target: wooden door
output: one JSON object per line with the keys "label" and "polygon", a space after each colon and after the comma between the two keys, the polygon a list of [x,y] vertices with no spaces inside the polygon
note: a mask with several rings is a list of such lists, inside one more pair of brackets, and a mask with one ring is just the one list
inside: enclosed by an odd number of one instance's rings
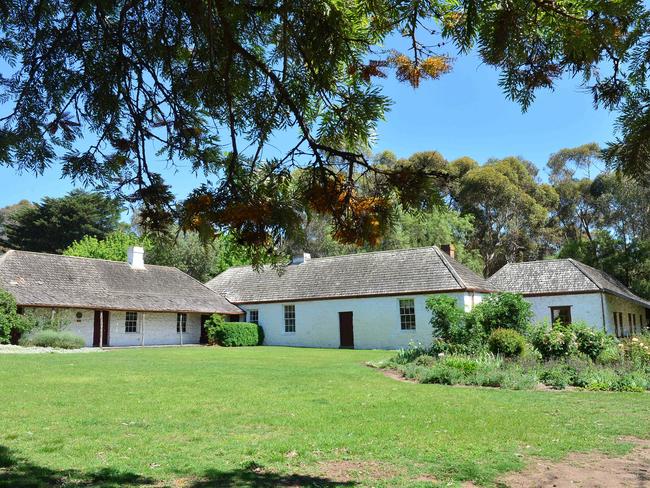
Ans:
{"label": "wooden door", "polygon": [[339,312],[339,319],[340,341],[340,348],[354,348],[353,318],[353,312]]}
{"label": "wooden door", "polygon": [[200,344],[207,344],[208,342],[207,331],[206,333],[205,325],[206,321],[210,318],[210,315],[202,315],[201,318],[200,340]]}
{"label": "wooden door", "polygon": [[101,345],[104,347],[109,345],[109,311],[95,311],[94,322],[93,347],[100,347],[100,326],[102,329],[102,338]]}

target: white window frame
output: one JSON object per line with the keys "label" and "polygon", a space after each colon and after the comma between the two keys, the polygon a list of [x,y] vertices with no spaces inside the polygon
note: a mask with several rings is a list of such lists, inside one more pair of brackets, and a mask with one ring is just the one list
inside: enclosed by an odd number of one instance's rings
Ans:
{"label": "white window frame", "polygon": [[[399,319],[399,324],[401,332],[414,332],[417,328],[417,323],[415,307],[415,298],[401,297],[403,298],[398,298],[397,302]],[[403,313],[407,308],[402,306],[402,302],[407,302],[407,301],[412,303],[412,307],[408,307],[412,310],[412,313]],[[412,316],[412,324],[407,324],[407,328],[402,318],[410,317]]]}
{"label": "white window frame", "polygon": [[[125,319],[124,332],[128,334],[138,333],[138,312],[127,311],[125,314]],[[128,330],[133,327],[134,330]]]}
{"label": "white window frame", "polygon": [[177,318],[176,325],[177,333],[180,334],[181,332],[181,325],[182,327],[182,333],[186,333],[187,331],[187,313],[184,313],[181,312],[177,313]]}
{"label": "white window frame", "polygon": [[[248,321],[257,325],[259,325],[259,310],[257,309],[252,309],[247,312],[248,316]],[[252,314],[254,313],[256,316],[255,320],[253,320]]]}
{"label": "white window frame", "polygon": [[290,304],[288,305],[283,305],[284,330],[285,334],[296,334],[296,314],[295,305]]}

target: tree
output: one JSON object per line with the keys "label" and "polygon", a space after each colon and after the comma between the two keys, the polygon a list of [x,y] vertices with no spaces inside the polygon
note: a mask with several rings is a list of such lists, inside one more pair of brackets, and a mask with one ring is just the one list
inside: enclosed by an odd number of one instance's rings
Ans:
{"label": "tree", "polygon": [[[559,197],[559,203],[552,218],[557,221],[562,239],[567,240],[593,239],[592,233],[602,224],[602,217],[596,201],[597,197],[593,190],[593,181],[590,176],[592,167],[599,169],[602,152],[595,142],[572,148],[565,148],[551,155],[547,164],[550,171],[549,178]],[[586,171],[586,176],[578,173]]]}
{"label": "tree", "polygon": [[103,239],[99,239],[94,236],[84,236],[81,240],[73,242],[70,246],[63,251],[63,255],[74,256],[125,262],[127,260],[128,248],[132,246],[139,246],[144,247],[146,253],[150,252],[152,247],[151,240],[146,237],[142,237],[132,232],[127,232],[122,230],[118,230],[109,234]]}
{"label": "tree", "polygon": [[557,205],[557,194],[553,188],[545,184],[539,184],[529,170],[529,166],[518,158],[511,157],[501,160],[492,160],[481,166],[463,162],[460,177],[452,190],[452,200],[462,215],[473,215],[475,231],[469,242],[469,249],[478,249],[485,263],[484,273],[489,276],[507,262],[526,260],[542,256],[546,253],[545,244],[549,220],[549,211]]}
{"label": "tree", "polygon": [[[64,176],[112,190],[132,202],[141,202],[147,226],[166,229],[175,215],[172,194],[152,165],[152,153],[210,174],[215,183],[198,188],[188,198],[179,215],[182,227],[208,237],[227,228],[238,242],[275,250],[284,238],[300,232],[300,210],[309,205],[330,219],[333,234],[344,243],[375,243],[393,209],[385,197],[392,190],[406,196],[404,183],[447,176],[415,165],[385,170],[365,158],[378,122],[384,118],[390,103],[375,82],[393,69],[397,78],[416,87],[425,79],[436,79],[451,69],[451,60],[438,46],[446,45],[464,54],[474,47],[484,62],[499,69],[505,94],[527,108],[539,88],[551,88],[562,73],[581,74],[599,102],[613,107],[627,91],[619,65],[636,46],[644,47],[647,17],[641,0],[623,2],[519,0],[504,2],[457,1],[405,2],[336,2],[332,0],[284,2],[182,2],[178,0],[84,2],[27,0],[0,4],[3,21],[0,37],[0,56],[15,68],[0,79],[0,97],[9,101],[9,113],[0,120],[0,163],[38,172],[61,159]],[[273,135],[290,127],[297,128],[296,145],[276,158],[268,154]],[[360,194],[355,176],[362,171],[383,176],[371,193]],[[301,191],[289,192],[290,170],[300,165],[308,174]],[[409,55],[389,48],[395,32],[410,42]],[[74,144],[83,138],[83,149]]]}
{"label": "tree", "polygon": [[202,282],[206,282],[229,267],[242,265],[251,264],[247,250],[237,245],[231,237],[227,235],[218,236],[214,241],[204,245],[197,233],[190,232],[186,233],[179,232],[174,237],[164,236],[153,236],[151,242],[151,247],[145,257],[146,263],[175,267]]}
{"label": "tree", "polygon": [[62,198],[47,197],[32,207],[24,207],[12,214],[13,221],[5,225],[6,238],[4,244],[13,249],[42,252],[60,253],[74,242],[80,240],[85,236],[91,236],[102,239],[117,228],[122,208],[117,199],[107,197],[98,193],[91,193],[79,190],[74,190]]}
{"label": "tree", "polygon": [[13,214],[24,208],[33,207],[34,205],[27,200],[22,200],[15,204],[0,208],[0,251],[4,250],[3,249],[3,243],[6,242],[7,237],[5,229],[6,226],[14,222]]}
{"label": "tree", "polygon": [[480,274],[483,267],[483,260],[478,252],[467,249],[465,245],[470,235],[474,232],[473,216],[461,216],[457,211],[449,209],[445,206],[435,206],[427,210],[415,210],[407,211],[397,206],[394,222],[388,232],[377,245],[360,247],[342,244],[332,238],[327,219],[317,214],[310,216],[306,222],[304,234],[300,240],[285,243],[286,253],[290,255],[305,251],[310,253],[315,257],[322,257],[372,251],[389,250],[448,244],[454,244],[456,248],[456,259]]}
{"label": "tree", "polygon": [[589,185],[589,199],[595,223],[594,229],[587,235],[581,235],[565,241],[559,253],[559,257],[571,257],[604,271],[613,276],[641,296],[650,297],[650,190],[630,178],[610,173],[601,173]]}

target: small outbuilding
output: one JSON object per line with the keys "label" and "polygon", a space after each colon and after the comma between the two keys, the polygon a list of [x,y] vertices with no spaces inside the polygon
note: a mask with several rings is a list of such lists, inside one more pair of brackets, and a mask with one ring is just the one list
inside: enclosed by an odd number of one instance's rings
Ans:
{"label": "small outbuilding", "polygon": [[608,274],[572,259],[554,259],[537,261],[507,264],[488,279],[489,286],[497,290],[521,293],[532,305],[535,320],[554,322],[558,320],[568,323],[581,321],[619,337],[626,337],[640,332],[648,326],[650,318],[650,302],[636,295],[626,287]]}
{"label": "small outbuilding", "polygon": [[66,329],[83,338],[87,346],[118,346],[192,344],[206,341],[203,324],[211,314],[218,313],[238,320],[243,311],[177,268],[144,264],[144,249],[135,247],[128,250],[128,262],[121,262],[11,250],[0,257],[0,287],[14,296],[21,312],[57,316],[67,324]]}

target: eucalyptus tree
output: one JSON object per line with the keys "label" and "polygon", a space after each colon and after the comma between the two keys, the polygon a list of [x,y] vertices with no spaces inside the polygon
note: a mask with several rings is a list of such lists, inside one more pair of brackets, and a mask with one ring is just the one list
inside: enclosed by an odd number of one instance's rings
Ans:
{"label": "eucalyptus tree", "polygon": [[[394,203],[385,195],[398,194],[403,205],[410,205],[407,188],[422,179],[448,177],[425,164],[385,169],[366,158],[378,122],[384,118],[392,101],[382,93],[379,79],[392,74],[416,88],[425,79],[436,79],[452,69],[451,55],[476,50],[482,61],[500,70],[504,93],[527,109],[539,88],[550,88],[565,73],[582,75],[598,102],[613,107],[627,91],[620,67],[640,38],[647,15],[640,0],[611,1],[521,0],[502,2],[434,0],[426,1],[243,0],[239,1],[123,0],[0,0],[0,55],[12,69],[0,76],[0,102],[6,103],[0,123],[0,164],[38,172],[61,161],[63,175],[117,194],[140,207],[143,222],[152,229],[167,229],[173,221],[206,237],[227,229],[237,240],[260,250],[254,259],[275,250],[284,239],[300,231],[300,212],[307,206],[329,217],[335,238],[343,242],[375,242],[389,229]],[[173,194],[154,166],[157,158],[176,165],[180,171],[206,172],[212,182],[194,190],[180,208],[173,206]],[[379,174],[371,191],[359,192],[357,174]],[[275,151],[274,137],[283,132],[296,136],[287,150]],[[291,184],[291,172],[297,165],[307,173],[300,186]],[[410,47],[401,53],[392,46],[395,36],[403,36]]]}

